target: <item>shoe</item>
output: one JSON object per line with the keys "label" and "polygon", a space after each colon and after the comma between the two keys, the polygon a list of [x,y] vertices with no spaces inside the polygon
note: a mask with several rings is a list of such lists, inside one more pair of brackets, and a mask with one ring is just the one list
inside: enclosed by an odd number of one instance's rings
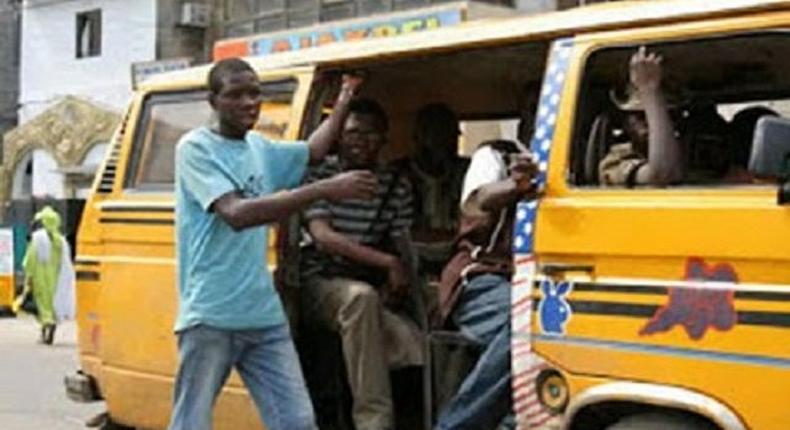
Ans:
{"label": "shoe", "polygon": [[52,324],[49,324],[45,326],[45,330],[46,334],[45,333],[44,343],[48,345],[52,345],[54,340],[54,336],[56,328],[56,325]]}
{"label": "shoe", "polygon": [[85,426],[89,428],[97,428],[103,425],[107,422],[109,417],[107,412],[103,412],[91,418],[85,422]]}

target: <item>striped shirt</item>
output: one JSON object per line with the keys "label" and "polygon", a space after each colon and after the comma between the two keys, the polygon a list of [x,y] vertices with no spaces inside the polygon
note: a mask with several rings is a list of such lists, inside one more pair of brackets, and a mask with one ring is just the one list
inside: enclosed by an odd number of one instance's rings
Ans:
{"label": "striped shirt", "polygon": [[[370,200],[353,199],[338,201],[319,200],[304,210],[303,217],[306,226],[313,219],[327,219],[333,230],[360,244],[383,250],[392,234],[411,228],[413,214],[412,203],[412,189],[406,175],[400,172],[392,166],[381,166],[374,172],[377,176],[379,185],[376,197]],[[304,249],[302,271],[303,275],[318,275],[324,277],[335,277],[340,276],[369,281],[369,276],[376,268],[369,268],[340,256],[330,254],[313,246],[309,246]],[[332,156],[318,167],[311,169],[306,179],[307,183],[329,178],[344,171],[338,159]]]}

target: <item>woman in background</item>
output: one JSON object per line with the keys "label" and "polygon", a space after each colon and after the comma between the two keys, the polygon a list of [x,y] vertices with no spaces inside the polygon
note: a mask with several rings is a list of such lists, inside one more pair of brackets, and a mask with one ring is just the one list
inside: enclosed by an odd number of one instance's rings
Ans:
{"label": "woman in background", "polygon": [[48,205],[34,215],[34,221],[42,225],[32,235],[23,262],[25,277],[25,292],[20,298],[20,304],[28,292],[32,291],[33,296],[38,312],[38,320],[41,326],[41,342],[50,346],[53,342],[57,321],[73,318],[75,309],[74,290],[75,273],[71,260],[70,248],[67,241],[60,232],[61,218],[59,214]]}

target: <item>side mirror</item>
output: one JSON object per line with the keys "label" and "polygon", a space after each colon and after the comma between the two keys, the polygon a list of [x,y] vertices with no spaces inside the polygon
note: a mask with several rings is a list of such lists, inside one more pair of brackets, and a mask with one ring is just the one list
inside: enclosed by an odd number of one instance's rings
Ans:
{"label": "side mirror", "polygon": [[766,178],[775,178],[779,181],[778,203],[783,204],[790,203],[790,120],[778,117],[764,116],[758,120],[755,131],[749,166],[749,170],[759,177]]}

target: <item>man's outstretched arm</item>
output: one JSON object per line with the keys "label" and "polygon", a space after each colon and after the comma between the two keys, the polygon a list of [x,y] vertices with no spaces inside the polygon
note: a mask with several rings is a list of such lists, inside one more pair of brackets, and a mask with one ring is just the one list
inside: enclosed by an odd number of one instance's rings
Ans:
{"label": "man's outstretched arm", "polygon": [[287,191],[262,196],[254,198],[244,198],[236,191],[226,193],[213,202],[210,208],[234,230],[239,231],[246,228],[280,221],[304,208],[313,202],[320,199],[334,200],[343,199],[369,199],[374,197],[377,189],[377,181],[375,175],[367,171],[351,171],[333,177],[312,183]]}

